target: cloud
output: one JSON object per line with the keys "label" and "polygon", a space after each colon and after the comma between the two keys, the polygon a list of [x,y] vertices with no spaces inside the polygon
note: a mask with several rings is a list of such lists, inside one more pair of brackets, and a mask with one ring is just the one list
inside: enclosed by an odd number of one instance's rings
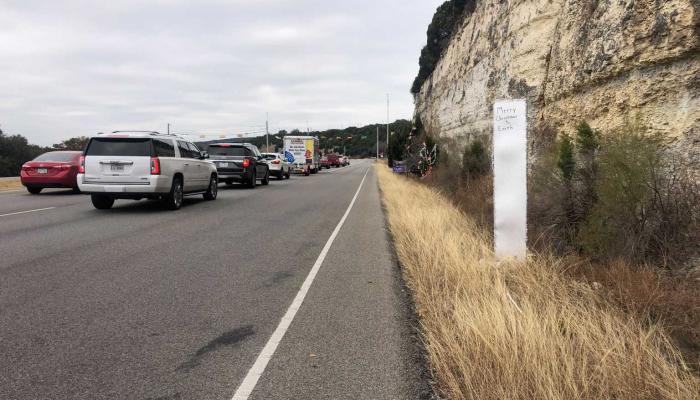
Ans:
{"label": "cloud", "polygon": [[163,129],[168,122],[181,132],[214,132],[232,135],[264,126],[265,112],[269,112],[273,129],[305,128],[307,121],[313,130],[384,121],[386,92],[392,94],[392,118],[411,118],[413,102],[409,92],[428,23],[440,1],[371,1],[269,0],[203,1],[165,0],[153,2],[129,1],[110,2],[72,1],[57,2],[24,0],[0,2],[0,77],[0,124],[5,132],[22,134],[37,144],[52,144],[68,137],[118,129]]}

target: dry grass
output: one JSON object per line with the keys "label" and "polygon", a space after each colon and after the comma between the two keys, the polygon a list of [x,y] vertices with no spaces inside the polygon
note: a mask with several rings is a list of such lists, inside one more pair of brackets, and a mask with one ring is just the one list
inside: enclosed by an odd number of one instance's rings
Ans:
{"label": "dry grass", "polygon": [[622,260],[618,260],[602,265],[570,257],[568,264],[572,266],[568,271],[569,275],[579,280],[595,285],[599,284],[604,296],[625,312],[646,323],[661,324],[670,335],[683,353],[686,363],[697,372],[700,372],[700,286],[697,273],[671,274],[666,271],[644,265],[636,266]]}
{"label": "dry grass", "polygon": [[14,190],[22,188],[19,178],[15,179],[9,180],[0,180],[0,191],[10,190]]}
{"label": "dry grass", "polygon": [[687,369],[677,351],[660,328],[646,327],[601,298],[589,285],[567,278],[563,272],[566,263],[554,257],[534,257],[526,263],[510,262],[495,263],[486,235],[448,200],[423,185],[394,175],[381,166],[377,167],[389,224],[406,281],[414,297],[429,358],[442,394],[451,399],[696,399],[700,390],[700,381]]}

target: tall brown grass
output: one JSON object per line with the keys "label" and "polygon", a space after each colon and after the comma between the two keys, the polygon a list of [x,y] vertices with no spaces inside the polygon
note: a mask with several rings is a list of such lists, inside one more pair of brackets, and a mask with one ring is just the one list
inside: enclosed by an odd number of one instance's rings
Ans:
{"label": "tall brown grass", "polygon": [[589,285],[565,278],[566,263],[554,257],[532,257],[526,262],[507,261],[498,263],[494,258],[485,233],[448,200],[426,186],[392,174],[385,167],[377,166],[381,190],[389,225],[406,282],[413,294],[429,358],[441,393],[449,399],[697,399],[700,392],[700,382],[688,369],[664,332],[655,326],[645,327],[603,299]]}
{"label": "tall brown grass", "polygon": [[14,190],[22,188],[19,178],[15,179],[7,180],[0,180],[0,191],[7,190]]}

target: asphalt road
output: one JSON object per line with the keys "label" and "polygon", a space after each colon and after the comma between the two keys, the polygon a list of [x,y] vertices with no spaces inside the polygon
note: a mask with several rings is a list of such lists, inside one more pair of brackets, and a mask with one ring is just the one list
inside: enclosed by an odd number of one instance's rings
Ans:
{"label": "asphalt road", "polygon": [[117,201],[113,210],[95,211],[88,197],[54,189],[36,197],[20,191],[0,194],[0,399],[231,399],[289,307],[351,201],[366,173],[366,178],[355,203],[318,272],[303,303],[252,392],[251,399],[416,399],[425,389],[416,360],[417,349],[397,268],[393,264],[381,209],[375,175],[368,161],[357,161],[348,167],[308,177],[297,176],[253,189],[221,186],[218,201],[206,202],[199,196],[187,200],[180,211],[164,211],[155,201]]}

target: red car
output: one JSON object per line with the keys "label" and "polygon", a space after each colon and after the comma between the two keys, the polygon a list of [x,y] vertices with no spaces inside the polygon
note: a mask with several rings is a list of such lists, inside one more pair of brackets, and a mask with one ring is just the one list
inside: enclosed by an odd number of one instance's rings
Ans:
{"label": "red car", "polygon": [[339,167],[341,166],[340,162],[340,158],[339,155],[335,154],[329,154],[327,155],[329,166],[338,168]]}
{"label": "red car", "polygon": [[326,156],[322,156],[320,160],[321,169],[325,168],[329,169],[331,168],[328,157]]}
{"label": "red car", "polygon": [[43,188],[71,188],[75,193],[79,192],[77,181],[77,176],[82,152],[78,151],[55,151],[42,154],[33,160],[22,165],[20,178],[22,183],[31,194],[39,194]]}

